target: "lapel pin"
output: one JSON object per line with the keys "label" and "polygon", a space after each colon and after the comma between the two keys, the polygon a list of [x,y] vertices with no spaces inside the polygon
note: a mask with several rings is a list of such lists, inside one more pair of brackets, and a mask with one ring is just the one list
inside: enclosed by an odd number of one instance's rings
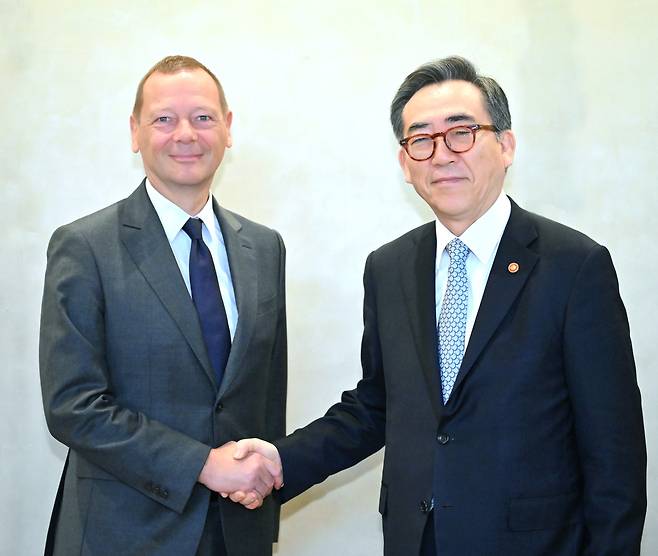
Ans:
{"label": "lapel pin", "polygon": [[519,268],[520,268],[518,263],[516,262],[510,262],[508,266],[508,272],[513,274],[517,272],[518,272]]}

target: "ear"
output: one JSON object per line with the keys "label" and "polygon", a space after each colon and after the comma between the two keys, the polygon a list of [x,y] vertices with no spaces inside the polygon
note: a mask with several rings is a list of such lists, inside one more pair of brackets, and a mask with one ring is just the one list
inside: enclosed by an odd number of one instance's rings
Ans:
{"label": "ear", "polygon": [[135,118],[134,114],[131,114],[130,119],[131,141],[131,146],[132,152],[137,153],[139,152],[139,149],[137,137],[139,129],[139,124]]}
{"label": "ear", "polygon": [[232,120],[232,112],[228,111],[224,117],[226,128],[227,136],[227,140],[226,147],[229,148],[232,146],[232,138],[230,128],[231,128]]}
{"label": "ear", "polygon": [[501,146],[504,165],[506,169],[510,167],[513,162],[516,144],[515,136],[511,130],[506,130],[501,133],[499,138],[499,142]]}
{"label": "ear", "polygon": [[402,146],[398,153],[398,160],[404,174],[405,180],[407,183],[412,184],[411,179],[410,172],[408,166],[410,160],[406,152]]}

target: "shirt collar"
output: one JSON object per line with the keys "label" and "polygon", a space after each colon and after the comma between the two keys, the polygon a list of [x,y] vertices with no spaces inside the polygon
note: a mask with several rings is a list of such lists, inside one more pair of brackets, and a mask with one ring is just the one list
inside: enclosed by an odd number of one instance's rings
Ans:
{"label": "shirt collar", "polygon": [[[159,217],[168,240],[171,243],[180,231],[190,217],[190,215],[174,203],[164,196],[146,179],[146,191]],[[210,234],[212,241],[218,240],[223,243],[223,237],[218,229],[218,225],[214,213],[212,199],[212,195],[209,195],[206,203],[199,213],[195,217],[201,219],[204,223]]]}
{"label": "shirt collar", "polygon": [[208,200],[199,213],[195,216],[203,221],[210,234],[212,243],[219,242],[224,244],[223,236],[219,227],[218,220],[215,215],[213,205],[213,198],[212,194],[209,194]]}
{"label": "shirt collar", "polygon": [[[489,260],[497,246],[507,224],[511,211],[511,203],[503,190],[491,207],[462,233],[460,238],[481,263]],[[437,218],[436,222],[437,254],[442,253],[448,243],[456,237]]]}

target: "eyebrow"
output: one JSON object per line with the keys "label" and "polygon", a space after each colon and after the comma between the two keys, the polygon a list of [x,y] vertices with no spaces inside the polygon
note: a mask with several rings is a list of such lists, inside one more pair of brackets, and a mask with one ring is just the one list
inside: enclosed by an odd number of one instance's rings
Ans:
{"label": "eyebrow", "polygon": [[[459,113],[448,116],[444,120],[447,124],[467,121],[470,122],[475,122],[475,118],[467,113]],[[427,128],[430,124],[426,122],[416,122],[411,124],[408,128],[407,133]]]}
{"label": "eyebrow", "polygon": [[411,133],[411,132],[423,129],[429,126],[429,124],[425,122],[418,122],[411,124],[408,128],[407,133]]}
{"label": "eyebrow", "polygon": [[466,113],[460,113],[449,116],[445,119],[446,123],[454,123],[458,122],[467,121],[473,122],[475,121],[474,117]]}

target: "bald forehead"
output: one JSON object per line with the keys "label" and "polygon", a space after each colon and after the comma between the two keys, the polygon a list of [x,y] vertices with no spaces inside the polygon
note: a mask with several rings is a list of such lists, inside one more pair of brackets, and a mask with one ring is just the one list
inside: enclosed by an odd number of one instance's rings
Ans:
{"label": "bald forehead", "polygon": [[219,88],[211,76],[207,72],[202,69],[184,69],[171,73],[156,71],[149,76],[144,83],[144,92],[160,85],[175,82],[180,83],[183,88],[186,84],[191,87],[196,86],[204,86],[211,85],[217,94],[217,99],[220,100],[220,93]]}
{"label": "bald forehead", "polygon": [[201,68],[183,68],[173,72],[164,72],[157,70],[148,75],[138,88],[133,113],[138,120],[145,105],[156,103],[165,95],[172,97],[194,94],[194,89],[203,90],[206,97],[218,103],[221,111],[225,116],[228,112],[228,107],[221,86],[213,76]]}

